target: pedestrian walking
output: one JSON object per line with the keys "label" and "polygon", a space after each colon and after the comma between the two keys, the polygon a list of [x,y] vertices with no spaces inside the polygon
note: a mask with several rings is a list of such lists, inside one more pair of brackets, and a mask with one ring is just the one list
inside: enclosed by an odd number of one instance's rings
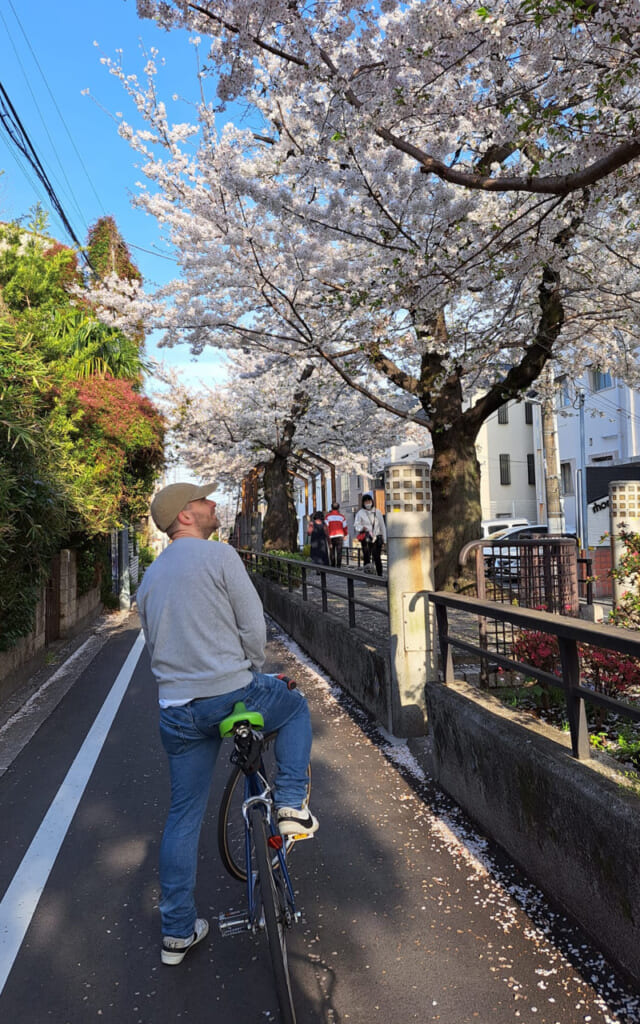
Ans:
{"label": "pedestrian walking", "polygon": [[340,568],[342,560],[342,551],[344,542],[348,534],[348,528],[346,519],[340,511],[340,507],[339,503],[334,501],[331,506],[331,510],[325,520],[328,532],[330,564],[335,567]]}
{"label": "pedestrian walking", "polygon": [[386,541],[386,526],[381,512],[374,507],[373,497],[371,493],[364,493],[362,500],[362,505],[356,514],[354,525],[356,536],[362,547],[364,567],[364,572],[371,572],[375,570],[378,576],[382,576],[382,569],[381,554],[383,545]]}
{"label": "pedestrian walking", "polygon": [[307,531],[310,539],[310,555],[311,559],[315,564],[329,566],[329,537],[324,517],[323,511],[315,511],[313,515]]}
{"label": "pedestrian walking", "polygon": [[213,483],[201,487],[188,483],[176,483],[162,489],[151,502],[151,514],[156,526],[167,534],[172,542],[147,569],[137,592],[137,604],[159,694],[161,739],[168,757],[171,786],[171,803],[160,846],[160,869],[162,935],[161,960],[163,964],[180,964],[188,950],[207,936],[209,922],[197,916],[194,895],[199,837],[221,741],[217,727],[239,701],[264,716],[265,732],[279,731],[274,745],[278,769],[274,794],[281,834],[313,833],[319,825],[306,806],[307,772],[312,737],[308,704],[298,689],[289,690],[278,677],[260,672],[265,659],[266,629],[262,604],[237,552],[228,545],[207,539],[219,526],[215,502],[205,497],[215,489]]}

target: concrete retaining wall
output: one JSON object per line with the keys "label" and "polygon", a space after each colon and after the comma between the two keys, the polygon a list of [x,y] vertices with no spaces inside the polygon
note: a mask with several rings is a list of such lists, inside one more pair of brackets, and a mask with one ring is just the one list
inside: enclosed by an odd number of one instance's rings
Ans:
{"label": "concrete retaining wall", "polygon": [[16,644],[6,651],[0,652],[0,699],[9,695],[20,683],[24,677],[21,671],[28,665],[34,665],[45,648],[45,603],[43,597],[37,604],[35,615],[34,628],[30,634],[18,640]]}
{"label": "concrete retaining wall", "polygon": [[81,596],[77,595],[77,556],[75,550],[62,550],[60,557],[60,638],[68,637],[83,626],[88,621],[101,609],[100,588],[99,584]]}
{"label": "concrete retaining wall", "polygon": [[615,772],[595,761],[578,762],[552,729],[524,724],[523,715],[508,710],[496,699],[459,682],[451,685],[432,684],[427,687],[427,702],[432,744],[432,769],[436,782],[519,864],[528,876],[592,937],[594,943],[640,987],[640,874],[637,861],[640,848],[640,797],[616,780]]}
{"label": "concrete retaining wall", "polygon": [[379,651],[362,636],[333,616],[321,613],[313,606],[302,601],[300,594],[291,593],[255,574],[252,579],[262,600],[265,610],[319,664],[349,693],[383,725],[388,729],[391,721],[391,689],[389,656],[384,652]]}
{"label": "concrete retaining wall", "polygon": [[[44,593],[36,608],[34,630],[7,651],[0,653],[0,699],[7,697],[27,678],[37,670],[43,662],[46,655],[45,630],[45,603]],[[60,610],[59,633],[60,640],[70,637],[99,614],[102,609],[99,585],[79,597],[77,593],[76,566],[76,552],[69,550],[63,550],[60,557]]]}

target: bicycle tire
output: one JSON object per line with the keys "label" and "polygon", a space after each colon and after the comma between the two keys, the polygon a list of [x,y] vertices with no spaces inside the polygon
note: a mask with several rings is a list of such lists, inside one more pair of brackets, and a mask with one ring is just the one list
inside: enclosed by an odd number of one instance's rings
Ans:
{"label": "bicycle tire", "polygon": [[245,851],[245,826],[242,810],[242,804],[244,800],[244,776],[240,768],[234,767],[225,786],[219,809],[218,820],[218,848],[223,865],[230,875],[240,881],[245,882],[247,877]]}
{"label": "bicycle tire", "polygon": [[264,809],[255,805],[250,808],[249,815],[257,871],[256,894],[256,915],[260,916],[260,902],[262,907],[276,990],[283,1024],[297,1024],[290,980],[286,943],[288,900],[282,873],[274,868],[267,841],[267,832]]}
{"label": "bicycle tire", "polygon": [[[244,775],[239,767],[235,766],[231,772],[224,789],[220,804],[218,816],[218,848],[223,865],[230,875],[241,882],[246,882],[245,833],[245,824],[242,812],[242,805],[244,801]],[[270,745],[276,734],[271,732],[264,740],[266,756]],[[308,802],[311,786],[311,766],[308,767],[309,779],[307,790],[307,800]],[[271,767],[267,766],[266,777],[271,778],[273,774]],[[289,849],[296,844],[288,844]]]}

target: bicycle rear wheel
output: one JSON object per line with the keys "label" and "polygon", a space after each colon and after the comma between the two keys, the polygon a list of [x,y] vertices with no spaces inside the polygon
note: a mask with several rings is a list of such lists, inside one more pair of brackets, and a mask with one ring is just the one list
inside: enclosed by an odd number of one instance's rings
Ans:
{"label": "bicycle rear wheel", "polygon": [[[223,865],[230,875],[240,881],[246,881],[245,845],[245,825],[242,808],[245,796],[244,775],[239,767],[234,767],[226,783],[221,800],[218,815],[218,847]],[[265,737],[263,757],[266,777],[271,781],[275,774],[275,760],[272,742],[276,734],[272,733]],[[309,767],[309,780],[307,792],[308,801],[311,785],[311,768]],[[294,844],[288,844],[288,849]]]}
{"label": "bicycle rear wheel", "polygon": [[285,882],[279,869],[274,867],[267,839],[267,832],[264,809],[255,805],[250,808],[249,814],[258,876],[256,887],[256,912],[259,916],[259,906],[261,902],[278,1000],[280,1007],[283,1024],[296,1024],[296,1017],[291,988],[286,945],[286,932],[291,920],[291,912]]}
{"label": "bicycle rear wheel", "polygon": [[245,790],[243,772],[237,767],[232,770],[225,787],[219,808],[218,821],[218,848],[224,867],[233,877],[241,881],[246,881],[247,876],[245,859],[245,825],[242,809]]}

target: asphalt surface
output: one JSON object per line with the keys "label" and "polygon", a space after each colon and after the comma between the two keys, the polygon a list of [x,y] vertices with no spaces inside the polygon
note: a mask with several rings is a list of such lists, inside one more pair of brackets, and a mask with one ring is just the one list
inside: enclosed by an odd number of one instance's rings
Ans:
{"label": "asphalt surface", "polygon": [[[261,1024],[279,1021],[266,944],[243,936],[220,939],[215,922],[218,912],[242,906],[243,888],[226,876],[217,858],[214,810],[225,775],[226,755],[221,758],[201,843],[198,889],[199,914],[212,920],[210,936],[177,967],[161,966],[156,862],[168,795],[167,773],[157,730],[156,694],[145,652],[126,661],[139,636],[134,612],[95,645],[58,676],[0,728],[0,895],[0,1020],[30,1024],[213,1022],[217,1024]],[[297,848],[290,864],[305,920],[290,935],[289,954],[299,1024],[362,1024],[407,1022],[569,1024],[640,1021],[640,996],[631,992],[592,946],[517,873],[434,788],[403,744],[392,744],[272,625],[267,670],[283,670],[298,679],[311,704],[314,728],[312,808],[322,824],[315,838]],[[121,669],[136,662],[129,682]]]}

